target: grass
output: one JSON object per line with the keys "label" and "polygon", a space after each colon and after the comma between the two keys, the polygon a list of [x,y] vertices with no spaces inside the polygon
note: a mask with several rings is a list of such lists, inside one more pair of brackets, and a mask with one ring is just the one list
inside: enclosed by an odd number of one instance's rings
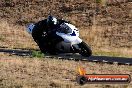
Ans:
{"label": "grass", "polygon": [[[22,0],[20,1],[15,0],[11,1],[12,0],[6,0],[7,4],[12,4],[14,1],[14,7],[6,6],[0,8],[0,19],[1,17],[0,26],[0,36],[4,36],[0,38],[0,47],[14,48],[33,49],[38,49],[37,45],[33,40],[31,36],[26,31],[25,25],[29,22],[35,22],[42,19],[46,17],[49,11],[56,16],[65,18],[75,24],[80,30],[80,34],[82,39],[89,44],[92,48],[94,55],[100,55],[128,57],[132,57],[132,49],[131,45],[132,43],[131,38],[132,34],[131,29],[131,25],[129,21],[126,20],[131,19],[131,3],[120,4],[126,9],[122,10],[118,5],[113,6],[109,6],[106,9],[108,13],[103,15],[104,14],[97,15],[96,18],[92,17],[93,14],[87,13],[84,12],[88,10],[89,13],[93,8],[94,4],[92,0],[87,1],[83,0],[76,1],[72,0],[64,3],[58,0],[52,0],[53,2],[42,1],[36,0],[26,2]],[[77,67],[80,66],[86,68],[87,73],[90,74],[96,73],[97,74],[130,74],[132,77],[132,66],[112,64],[106,64],[90,62],[77,61],[59,60],[55,58],[53,59],[45,58],[43,54],[39,51],[33,51],[32,57],[24,57],[6,54],[4,53],[0,53],[0,88],[58,88],[132,88],[132,83],[128,84],[110,84],[112,85],[104,84],[87,84],[83,86],[78,85],[75,80],[77,73],[78,75]],[[62,11],[64,6],[67,10],[70,6],[71,12]],[[92,24],[93,20],[97,23],[91,26],[88,26],[90,19]],[[3,1],[1,4],[0,5],[4,5]],[[75,9],[75,14],[74,12]],[[3,40],[4,37],[4,42]]]}
{"label": "grass", "polygon": [[130,88],[132,87],[132,83],[128,84],[87,84],[83,86],[78,85],[75,80],[78,73],[78,66],[81,66],[85,68],[87,74],[94,74],[92,73],[101,74],[130,74],[132,77],[131,70],[132,72],[132,68],[131,66],[119,65],[100,64],[100,63],[87,62],[79,61],[79,62],[64,60],[59,60],[55,58],[54,59],[46,58],[39,59],[36,57],[31,57],[34,59],[32,59],[28,57],[25,58],[17,56],[2,55],[0,61],[0,63],[3,63],[2,65],[0,64],[0,84],[0,88],[17,88],[15,87],[22,88],[46,88],[44,87],[51,88],[55,87],[60,88],[107,88],[105,87],[112,88]]}
{"label": "grass", "polygon": [[0,41],[3,42],[4,42],[5,38],[2,36],[0,36]]}
{"label": "grass", "polygon": [[[52,4],[51,9],[57,9],[56,12],[50,12],[52,13],[56,16],[61,17],[70,21],[77,26],[80,30],[80,36],[85,42],[91,46],[93,51],[97,54],[98,50],[100,55],[101,54],[100,52],[108,52],[112,53],[107,55],[109,55],[118,56],[118,54],[115,55],[114,52],[123,54],[123,56],[128,56],[132,55],[132,51],[128,49],[131,48],[132,41],[130,41],[132,36],[131,31],[131,25],[128,19],[132,20],[131,19],[131,11],[128,11],[131,6],[131,3],[122,3],[122,5],[124,5],[126,9],[123,11],[117,6],[108,6],[108,8],[106,8],[109,13],[105,14],[107,15],[100,14],[95,17],[92,17],[89,12],[89,14],[85,14],[83,10],[81,13],[80,13],[80,9],[85,10],[87,8],[88,12],[92,10],[94,5],[93,0],[89,0],[87,3],[85,0],[80,0],[82,1],[75,2],[71,0],[67,3],[63,4],[57,0],[53,0]],[[1,19],[0,26],[1,31],[0,34],[4,36],[0,40],[2,39],[1,43],[0,41],[0,46],[2,47],[15,48],[19,48],[30,49],[30,48],[34,49],[38,49],[38,47],[31,37],[26,31],[26,23],[19,24],[19,21],[23,22],[24,21],[31,22],[35,22],[45,18],[47,16],[49,9],[48,10],[49,3],[44,1],[40,2],[35,0],[33,1],[28,1],[31,5],[32,10],[28,10],[30,9],[30,5],[29,5],[23,1],[18,2],[18,1],[7,0],[7,1],[14,2],[14,7],[10,7],[2,8],[1,13],[5,15],[4,18]],[[63,7],[67,7],[71,6],[72,12],[62,13],[64,12],[59,12],[62,8]],[[96,25],[94,22],[92,26],[88,26],[89,22],[89,21],[86,20],[91,20],[91,22],[96,21]],[[105,51],[106,47],[110,49]],[[25,5],[19,5],[19,4],[23,3]],[[118,52],[117,49],[115,52],[115,48],[118,48]],[[121,13],[124,16],[120,16]],[[125,48],[126,52],[123,52]],[[78,10],[79,12],[79,13],[76,13]],[[128,18],[123,18],[123,17],[127,17]],[[41,6],[42,5],[42,8],[40,8]],[[89,6],[90,4],[90,7],[86,7]],[[44,2],[45,5],[43,5]],[[73,5],[70,4],[73,3]],[[17,6],[18,3],[19,6]],[[74,11],[74,9],[75,10],[75,14]],[[63,6],[58,6],[61,5]],[[4,37],[4,42],[3,40]]]}
{"label": "grass", "polygon": [[25,27],[21,26],[8,23],[6,20],[2,19],[1,18],[0,27],[0,31],[1,29],[0,36],[2,37],[0,37],[2,40],[0,44],[0,46],[11,48],[13,49],[14,48],[28,48],[26,49],[30,48],[34,48],[32,49],[36,48],[37,48],[37,47],[31,36],[32,35],[29,35],[26,31]]}
{"label": "grass", "polygon": [[132,57],[131,53],[130,55],[124,55],[118,52],[111,52],[101,51],[97,51],[92,54],[98,56],[103,56],[116,57],[121,57],[132,58]]}
{"label": "grass", "polygon": [[32,57],[43,58],[44,56],[44,54],[40,51],[32,51]]}
{"label": "grass", "polygon": [[[120,47],[120,44],[118,48],[114,48],[116,47],[109,44],[111,41],[115,42],[112,40],[108,41],[108,38],[105,38],[103,37],[106,32],[104,31],[106,30],[101,28],[103,27],[93,27],[92,30],[89,30],[85,28],[84,30],[83,27],[80,29],[80,35],[83,40],[92,47],[92,49],[94,53],[94,55],[104,55],[117,56],[118,58],[118,56],[122,57],[120,56],[127,57],[131,57],[132,53],[131,48],[125,47]],[[38,47],[34,41],[33,40],[31,36],[32,35],[30,35],[26,32],[25,27],[19,26],[18,25],[14,26],[12,25],[14,24],[10,24],[6,21],[1,21],[0,23],[0,27],[2,31],[0,34],[3,36],[1,37],[0,38],[1,41],[0,46],[3,47],[7,47],[12,49],[16,48],[20,49],[18,48],[29,49],[38,49]],[[34,51],[34,56],[36,56]],[[123,45],[126,43],[122,43]],[[119,40],[118,43],[120,43]],[[7,30],[9,31],[6,31]],[[108,33],[109,35],[109,32]],[[41,58],[41,55],[40,56]]]}

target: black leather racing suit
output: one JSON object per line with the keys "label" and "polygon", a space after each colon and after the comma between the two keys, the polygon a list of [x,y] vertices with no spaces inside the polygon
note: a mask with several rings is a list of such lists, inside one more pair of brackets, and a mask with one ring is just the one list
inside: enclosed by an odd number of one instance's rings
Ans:
{"label": "black leather racing suit", "polygon": [[47,23],[47,19],[40,21],[37,23],[35,23],[35,26],[32,32],[32,36],[34,40],[38,45],[41,51],[41,52],[46,53],[55,54],[56,52],[56,50],[54,48],[58,42],[63,41],[63,40],[60,36],[56,35],[56,32],[55,34],[57,27],[58,29],[60,25],[65,22],[65,23],[69,23],[69,22],[59,19],[58,20],[57,25],[49,26]]}

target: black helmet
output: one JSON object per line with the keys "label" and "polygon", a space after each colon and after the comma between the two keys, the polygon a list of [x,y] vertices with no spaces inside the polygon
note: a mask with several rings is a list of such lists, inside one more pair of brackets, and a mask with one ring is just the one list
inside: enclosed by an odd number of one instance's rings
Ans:
{"label": "black helmet", "polygon": [[53,17],[54,16],[49,15],[47,19],[47,23],[52,26],[52,25],[56,25],[57,23],[57,18]]}

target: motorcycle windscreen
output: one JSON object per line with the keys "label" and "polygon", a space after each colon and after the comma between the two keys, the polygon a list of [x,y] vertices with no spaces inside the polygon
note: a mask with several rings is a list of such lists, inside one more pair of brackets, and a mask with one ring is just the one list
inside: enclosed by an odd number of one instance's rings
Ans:
{"label": "motorcycle windscreen", "polygon": [[68,23],[62,23],[58,29],[57,28],[57,32],[62,33],[69,34],[67,33],[72,33],[72,29],[66,24]]}

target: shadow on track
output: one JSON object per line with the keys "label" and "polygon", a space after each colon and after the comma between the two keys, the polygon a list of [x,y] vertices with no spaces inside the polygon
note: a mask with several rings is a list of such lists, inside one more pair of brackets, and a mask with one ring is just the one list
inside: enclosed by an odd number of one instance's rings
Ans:
{"label": "shadow on track", "polygon": [[[113,64],[114,63],[121,64],[132,65],[132,58],[117,57],[102,56],[98,56],[84,57],[78,54],[61,54],[59,55],[45,55],[45,57],[49,57],[50,58],[55,57],[59,59],[75,60],[77,61],[80,60],[85,61],[96,62],[100,62]],[[2,48],[1,50],[0,48],[0,52],[7,53],[11,54],[11,55],[26,56],[32,56],[32,51],[39,51],[37,50],[31,50],[33,49],[28,50],[16,49],[8,49]]]}

